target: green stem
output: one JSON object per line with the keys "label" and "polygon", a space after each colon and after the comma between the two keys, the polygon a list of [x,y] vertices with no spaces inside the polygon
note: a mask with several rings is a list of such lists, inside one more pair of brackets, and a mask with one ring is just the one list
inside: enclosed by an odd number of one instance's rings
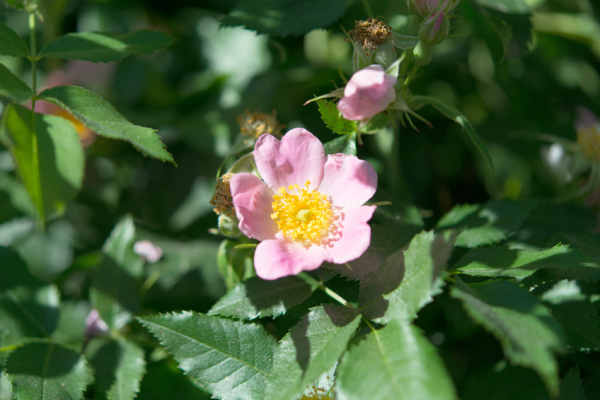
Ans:
{"label": "green stem", "polygon": [[369,3],[368,0],[361,0],[361,1],[366,12],[369,17],[374,17],[374,15]]}
{"label": "green stem", "polygon": [[[36,37],[35,14],[32,10],[29,15],[30,44],[31,50],[32,74],[32,87],[34,94],[37,94],[37,76],[36,72],[37,66],[37,60]],[[32,110],[34,109],[35,101],[35,96],[32,100]]]}

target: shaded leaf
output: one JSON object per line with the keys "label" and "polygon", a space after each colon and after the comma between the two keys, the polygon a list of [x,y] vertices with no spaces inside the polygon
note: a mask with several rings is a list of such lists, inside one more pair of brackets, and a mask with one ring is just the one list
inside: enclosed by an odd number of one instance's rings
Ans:
{"label": "shaded leaf", "polygon": [[27,57],[31,55],[30,50],[25,41],[13,30],[4,23],[0,21],[0,54],[5,55],[17,57]]}
{"label": "shaded leaf", "polygon": [[271,281],[253,277],[239,283],[216,303],[207,314],[210,315],[222,315],[247,320],[268,316],[275,317],[283,314],[292,307],[300,303],[310,297],[317,286],[308,283],[303,279],[297,276],[290,276]]}
{"label": "shaded leaf", "polygon": [[494,170],[492,160],[489,151],[482,140],[476,132],[468,120],[453,104],[448,101],[429,96],[423,96],[415,95],[411,97],[409,106],[414,109],[421,109],[425,104],[430,104],[447,117],[460,125],[467,133],[475,146],[482,154],[488,163],[491,169]]}
{"label": "shaded leaf", "polygon": [[194,383],[214,396],[223,399],[261,399],[264,392],[267,377],[271,371],[276,342],[261,325],[244,323],[223,318],[207,316],[193,312],[182,312],[184,313],[148,316],[139,319],[144,326],[151,331],[174,357],[180,367]]}
{"label": "shaded leaf", "polygon": [[567,340],[567,344],[574,350],[587,352],[594,351],[600,351],[600,302],[596,302],[592,303],[587,300],[581,301],[567,301],[556,304],[547,304],[548,308],[552,311],[552,314],[561,325],[565,332]]}
{"label": "shaded leaf", "polygon": [[16,102],[22,102],[30,98],[34,94],[30,87],[2,64],[0,64],[0,96],[5,96]]}
{"label": "shaded leaf", "polygon": [[132,124],[109,103],[95,93],[83,88],[75,86],[58,86],[43,91],[38,95],[39,99],[47,101],[65,109],[90,129],[99,135],[107,138],[124,140],[130,143],[144,154],[165,161],[174,162],[171,154],[167,152],[165,146],[153,129],[143,127]]}
{"label": "shaded leaf", "polygon": [[503,46],[504,52],[503,57],[509,60],[513,60],[521,58],[530,51],[530,48],[533,41],[533,27],[530,15],[524,14],[497,14],[486,16],[492,25],[498,35]]}
{"label": "shaded leaf", "polygon": [[331,154],[342,153],[348,155],[357,155],[355,135],[344,135],[323,144],[326,155]]}
{"label": "shaded leaf", "polygon": [[348,135],[356,132],[357,128],[356,122],[347,120],[343,117],[338,109],[336,104],[330,101],[319,99],[317,103],[322,120],[324,121],[327,127],[335,133],[342,135]]}
{"label": "shaded leaf", "polygon": [[161,400],[170,398],[180,400],[208,400],[212,397],[207,393],[196,386],[185,376],[181,370],[177,368],[176,363],[171,359],[167,358],[158,362],[154,362],[150,361],[147,366],[147,373],[141,383],[141,387],[140,392],[136,398],[138,400]]}
{"label": "shaded leaf", "polygon": [[558,367],[552,353],[563,350],[563,334],[559,324],[553,318],[551,313],[530,294],[517,286],[507,281],[489,281],[481,283],[465,284],[458,278],[451,290],[451,296],[461,301],[465,310],[474,321],[480,324],[499,340],[506,356],[513,364],[532,368],[540,375],[550,393],[555,396],[558,392]]}
{"label": "shaded leaf", "polygon": [[38,54],[43,57],[50,57],[97,62],[105,62],[118,61],[130,55],[146,55],[165,48],[174,43],[174,38],[164,32],[149,30],[139,30],[126,34],[121,34],[106,32],[89,32],[69,33],[50,42]]}
{"label": "shaded leaf", "polygon": [[486,7],[499,11],[503,13],[522,14],[529,14],[531,11],[530,7],[525,0],[476,0],[476,2]]}
{"label": "shaded leaf", "polygon": [[18,348],[10,354],[6,366],[6,371],[18,399],[39,400],[52,400],[83,399],[83,392],[93,378],[85,360],[80,354],[57,345],[46,343],[31,343]]}
{"label": "shaded leaf", "polygon": [[0,224],[0,246],[9,246],[25,238],[35,230],[35,221],[30,218],[24,217],[22,218],[17,218]]}
{"label": "shaded leaf", "polygon": [[420,233],[413,238],[407,250],[398,250],[387,258],[382,266],[362,280],[360,288],[359,304],[364,315],[379,323],[386,324],[393,320],[413,320],[420,309],[433,300],[433,296],[440,293],[443,282],[441,277],[454,246],[451,234],[435,235],[433,231]]}
{"label": "shaded leaf", "polygon": [[244,26],[259,33],[284,36],[305,34],[314,29],[327,27],[340,18],[345,12],[350,0],[330,0],[326,1],[314,0],[241,0],[237,5],[223,21],[224,26]]}
{"label": "shaded leaf", "polygon": [[543,383],[534,371],[520,367],[512,367],[505,360],[502,365],[491,368],[478,371],[470,375],[461,394],[460,399],[465,400],[480,400],[484,399],[493,400],[537,400],[541,397],[548,396]]}
{"label": "shaded leaf", "polygon": [[315,306],[281,341],[279,346],[274,355],[273,370],[268,379],[267,391],[264,398],[270,400],[280,399],[285,400],[293,398],[301,394],[306,387],[323,373],[328,371],[339,359],[346,348],[348,342],[356,330],[360,322],[360,315],[356,310],[336,305]]}
{"label": "shaded leaf", "polygon": [[6,108],[0,126],[0,135],[7,146],[11,149],[17,164],[20,175],[37,210],[39,218],[42,220],[63,214],[67,205],[75,196],[81,186],[84,172],[84,154],[76,130],[72,123],[60,117],[35,113],[35,126],[31,110],[11,102]]}
{"label": "shaded leaf", "polygon": [[589,281],[595,281],[600,280],[600,265],[592,259],[564,245],[557,245],[553,248],[539,251],[515,250],[501,246],[475,249],[470,251],[461,258],[451,269],[473,276],[506,277],[528,277],[542,269],[547,269],[555,280],[566,279],[579,279]]}
{"label": "shaded leaf", "polygon": [[342,360],[337,371],[337,391],[339,399],[350,400],[376,399],[381,400],[408,400],[421,399],[452,400],[456,398],[452,382],[434,346],[425,338],[420,330],[405,321],[392,321],[389,325],[370,334],[363,340],[349,350]]}
{"label": "shaded leaf", "polygon": [[383,112],[377,114],[368,120],[365,124],[360,127],[360,134],[375,134],[388,127],[392,122],[388,114]]}
{"label": "shaded leaf", "polygon": [[[223,278],[228,289],[232,289],[239,283],[243,276],[245,269],[246,251],[235,249],[237,242],[231,240],[225,239],[220,244],[217,255],[217,261],[220,273]],[[209,315],[213,313],[210,311]]]}

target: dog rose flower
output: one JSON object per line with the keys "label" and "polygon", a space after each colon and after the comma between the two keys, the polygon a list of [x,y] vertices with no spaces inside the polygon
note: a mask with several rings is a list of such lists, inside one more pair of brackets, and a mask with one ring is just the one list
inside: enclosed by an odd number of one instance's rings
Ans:
{"label": "dog rose flower", "polygon": [[384,110],[395,100],[396,96],[394,85],[396,84],[397,78],[386,73],[381,65],[373,64],[355,73],[348,82],[344,90],[344,96],[338,103],[338,109],[346,119],[358,121],[368,119]]}
{"label": "dog rose flower", "polygon": [[280,141],[269,134],[262,135],[256,143],[254,153],[257,169],[264,181],[251,173],[238,173],[231,179],[231,190],[240,230],[247,236],[261,241],[256,248],[254,262],[257,275],[263,279],[272,280],[282,277],[316,269],[325,261],[340,264],[356,259],[364,253],[370,244],[371,230],[368,224],[376,207],[362,205],[376,193],[377,176],[371,164],[354,156],[339,154],[325,156],[322,143],[306,129],[297,128],[289,131]]}

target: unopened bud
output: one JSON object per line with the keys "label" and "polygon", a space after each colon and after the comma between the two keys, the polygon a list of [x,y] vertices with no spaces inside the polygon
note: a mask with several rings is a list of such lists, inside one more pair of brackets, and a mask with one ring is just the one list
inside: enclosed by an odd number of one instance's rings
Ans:
{"label": "unopened bud", "polygon": [[85,335],[88,338],[96,337],[105,335],[109,332],[109,328],[105,321],[101,317],[96,309],[92,309],[88,315],[85,320],[85,324],[86,328]]}
{"label": "unopened bud", "polygon": [[452,10],[457,5],[459,0],[407,0],[407,5],[411,13],[418,15],[422,17],[425,17],[436,11],[448,12]]}
{"label": "unopened bud", "polygon": [[450,30],[450,18],[448,18],[448,14],[443,12],[434,12],[434,13],[426,17],[421,24],[419,32],[420,40],[424,43],[430,45],[436,45],[444,41],[448,37]]}
{"label": "unopened bud", "polygon": [[153,263],[157,261],[162,257],[163,253],[161,248],[155,245],[151,242],[147,240],[142,240],[135,243],[133,247],[134,252],[140,256],[144,261],[149,263]]}
{"label": "unopened bud", "polygon": [[434,46],[420,41],[414,49],[413,54],[417,63],[422,66],[426,65],[430,63],[433,57],[433,50]]}
{"label": "unopened bud", "polygon": [[226,237],[234,238],[240,235],[239,221],[232,209],[228,211],[223,212],[219,215],[218,224],[220,230]]}
{"label": "unopened bud", "polygon": [[577,107],[577,118],[575,124],[577,135],[577,141],[585,156],[589,159],[597,163],[600,163],[600,121],[597,116],[588,109],[584,107]]}

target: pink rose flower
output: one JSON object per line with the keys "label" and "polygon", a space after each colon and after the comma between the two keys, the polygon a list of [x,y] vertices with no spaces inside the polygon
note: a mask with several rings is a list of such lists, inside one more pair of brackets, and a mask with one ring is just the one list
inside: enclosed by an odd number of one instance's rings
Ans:
{"label": "pink rose flower", "polygon": [[397,78],[391,75],[386,74],[382,66],[377,64],[374,64],[356,72],[349,81],[344,90],[344,96],[338,103],[338,109],[346,119],[358,121],[367,119],[386,109],[395,99],[396,95],[394,86],[397,82]]}
{"label": "pink rose flower", "polygon": [[133,247],[133,251],[141,257],[142,257],[144,261],[150,263],[154,263],[158,261],[162,257],[163,253],[161,248],[155,245],[151,242],[147,240],[142,240],[135,243]]}
{"label": "pink rose flower", "polygon": [[247,236],[261,241],[256,248],[254,259],[256,273],[261,279],[271,280],[305,271],[316,270],[324,261],[340,264],[356,259],[364,253],[370,244],[371,229],[368,223],[376,207],[362,205],[376,193],[377,176],[371,164],[354,156],[339,154],[325,156],[322,143],[306,129],[297,128],[289,131],[280,141],[269,134],[262,135],[255,144],[254,156],[257,168],[264,181],[250,173],[236,173],[231,181],[231,190],[240,230]]}

